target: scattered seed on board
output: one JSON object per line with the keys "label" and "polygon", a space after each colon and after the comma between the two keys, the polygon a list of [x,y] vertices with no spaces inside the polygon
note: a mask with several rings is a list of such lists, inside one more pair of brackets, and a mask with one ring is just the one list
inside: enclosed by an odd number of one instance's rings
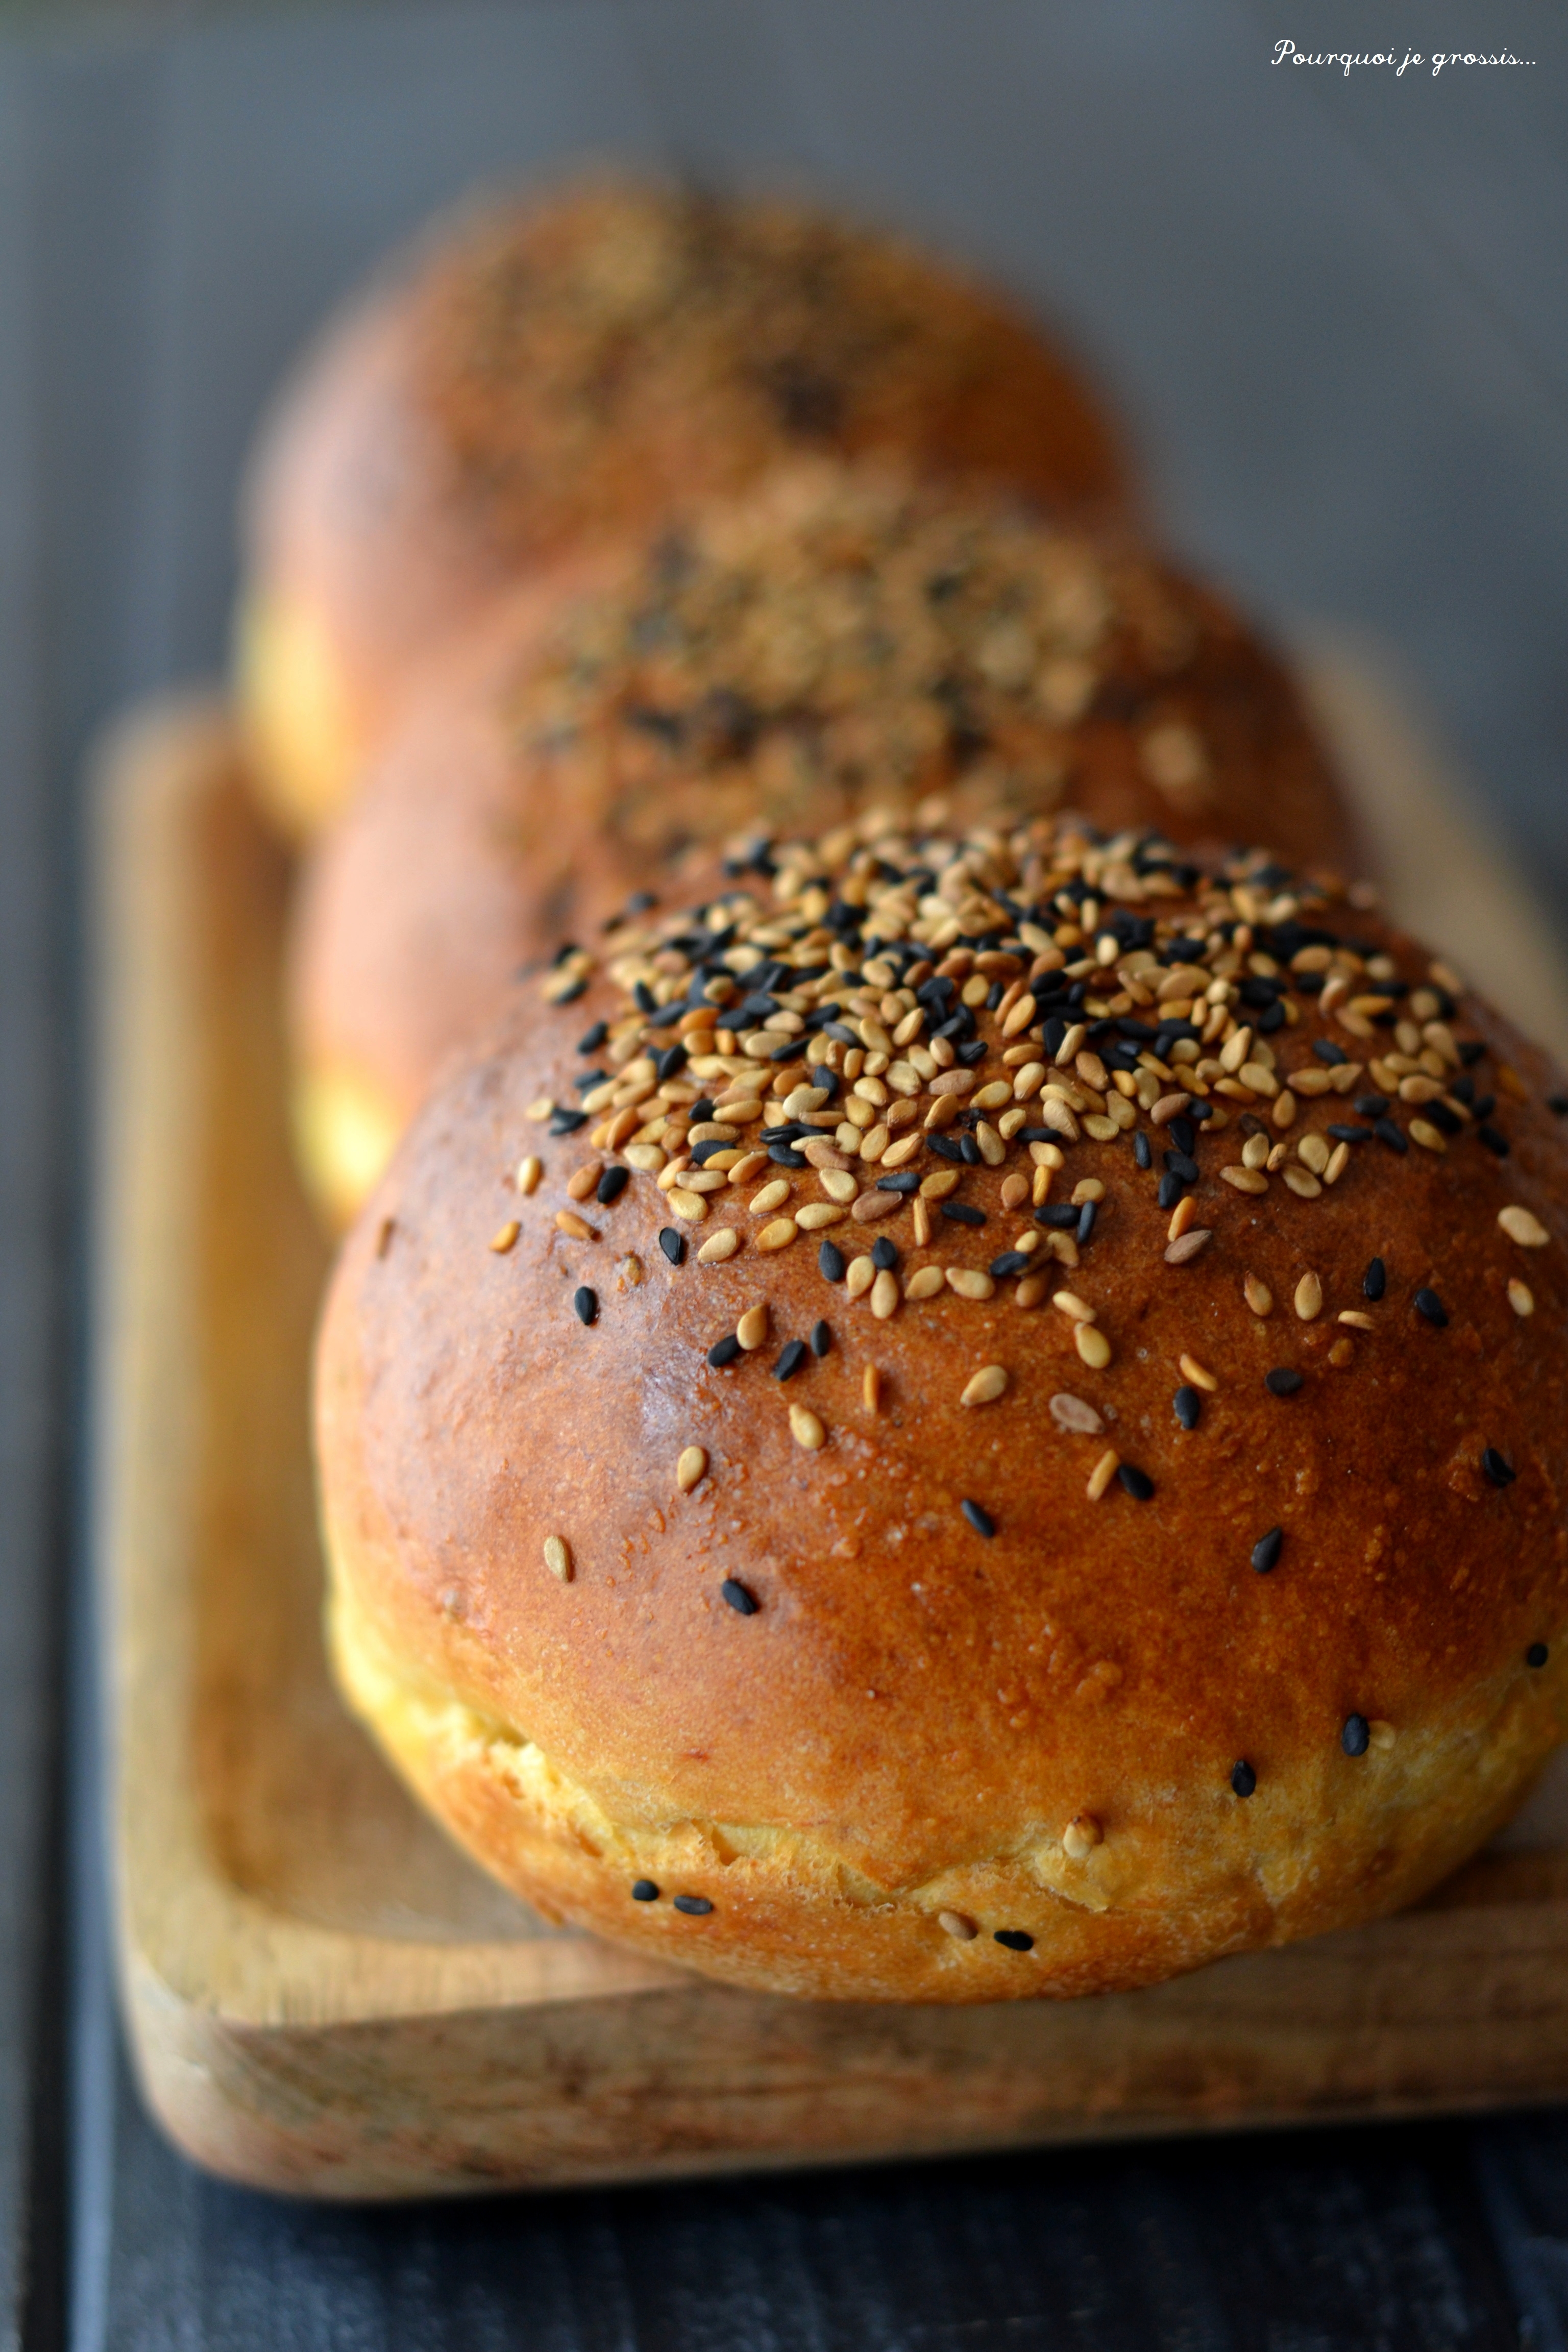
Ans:
{"label": "scattered seed on board", "polygon": [[543,1561],[550,1572],[563,1583],[573,1580],[574,1565],[569,1547],[563,1538],[557,1535],[552,1535],[545,1538],[543,1545]]}
{"label": "scattered seed on board", "polygon": [[676,1474],[678,1486],[682,1493],[689,1493],[705,1476],[710,1463],[706,1450],[696,1444],[683,1449],[678,1460]]}

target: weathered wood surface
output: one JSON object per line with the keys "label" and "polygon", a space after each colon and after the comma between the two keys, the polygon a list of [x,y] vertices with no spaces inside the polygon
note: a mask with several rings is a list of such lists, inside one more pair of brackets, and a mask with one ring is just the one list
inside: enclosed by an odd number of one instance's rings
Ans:
{"label": "weathered wood surface", "polygon": [[[1364,1931],[1219,1966],[1157,1990],[1085,2003],[942,2010],[798,2002],[731,1992],[543,1924],[483,1880],[418,1812],[340,1707],[325,1678],[307,1434],[306,1351],[326,1258],[287,1159],[278,962],[289,873],[249,805],[222,711],[189,704],[130,721],[107,752],[102,789],[103,1052],[100,1540],[111,1640],[121,1966],[133,2045],[150,2099],[181,2145],[220,2173],[317,2195],[388,2195],[596,2179],[1489,2105],[1568,2091],[1568,1852],[1540,1822],[1525,1850],[1489,1854],[1421,1911]],[[1485,959],[1485,926],[1456,949]]]}

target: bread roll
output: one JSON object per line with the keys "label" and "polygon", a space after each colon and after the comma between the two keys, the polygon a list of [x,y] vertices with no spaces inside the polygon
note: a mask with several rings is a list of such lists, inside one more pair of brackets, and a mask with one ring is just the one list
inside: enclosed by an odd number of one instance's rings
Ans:
{"label": "bread roll", "polygon": [[814,830],[871,806],[903,811],[944,793],[954,809],[1000,801],[1024,814],[1071,801],[1101,826],[1155,822],[1188,839],[1264,840],[1294,861],[1345,859],[1350,828],[1334,782],[1282,669],[1221,600],[1140,551],[1052,529],[1007,505],[868,470],[820,465],[785,470],[744,500],[712,507],[689,529],[605,560],[597,586],[557,622],[539,588],[523,591],[434,673],[353,806],[321,852],[305,888],[293,977],[301,1151],[315,1191],[339,1220],[353,1210],[447,1054],[476,1035],[520,965],[603,919],[684,847],[749,829]]}
{"label": "bread roll", "polygon": [[998,479],[1064,513],[1120,512],[1127,496],[1126,464],[1102,411],[1065,362],[999,300],[897,241],[783,202],[728,200],[668,187],[588,184],[535,203],[501,205],[442,226],[326,333],[288,392],[255,461],[244,509],[247,576],[239,635],[241,694],[264,795],[289,831],[306,835],[342,803],[359,762],[416,667],[499,590],[605,536],[641,530],[671,508],[738,488],[789,454],[896,452],[916,468]]}
{"label": "bread roll", "polygon": [[1568,1104],[1539,1054],[1356,893],[1291,878],[1264,855],[1204,867],[1155,841],[1040,822],[939,838],[867,824],[710,873],[691,909],[644,912],[519,988],[496,1035],[429,1100],[340,1258],[319,1342],[317,1425],[334,1654],[344,1693],[437,1816],[480,1864],[546,1913],[740,1984],[818,1998],[953,2001],[1076,1995],[1151,1983],[1216,1958],[1372,1919],[1419,1896],[1497,1829],[1564,1730],[1568,1401]]}

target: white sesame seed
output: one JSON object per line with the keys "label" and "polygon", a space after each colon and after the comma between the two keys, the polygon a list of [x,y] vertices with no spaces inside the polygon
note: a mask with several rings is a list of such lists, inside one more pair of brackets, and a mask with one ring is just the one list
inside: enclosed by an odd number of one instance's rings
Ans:
{"label": "white sesame seed", "polygon": [[708,1469],[709,1458],[705,1449],[698,1445],[690,1445],[683,1450],[678,1459],[676,1473],[677,1483],[680,1492],[689,1493],[702,1480]]}

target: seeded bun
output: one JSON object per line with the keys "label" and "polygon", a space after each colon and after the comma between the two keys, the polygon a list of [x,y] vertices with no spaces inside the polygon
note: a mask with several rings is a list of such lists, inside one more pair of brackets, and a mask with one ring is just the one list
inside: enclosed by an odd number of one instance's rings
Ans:
{"label": "seeded bun", "polygon": [[1378,1916],[1418,1897],[1500,1826],[1567,1726],[1568,1108],[1541,1055],[1355,893],[1297,882],[1261,855],[1206,870],[1156,841],[1039,822],[953,841],[863,827],[711,874],[692,911],[646,914],[519,989],[496,1036],[428,1102],[341,1255],[319,1340],[317,1420],[333,1649],[344,1693],[437,1816],[481,1864],[544,1911],[737,1983],[821,1998],[961,2001],[1111,1990]]}
{"label": "seeded bun", "polygon": [[415,667],[502,587],[602,537],[638,530],[692,499],[738,490],[778,459],[800,453],[895,452],[914,467],[1004,481],[1063,514],[1121,512],[1127,498],[1126,465],[1106,415],[1066,362],[998,300],[900,243],[786,203],[728,200],[672,188],[587,184],[539,203],[503,205],[445,225],[326,334],[289,390],[256,459],[244,513],[249,576],[240,633],[240,683],[264,793],[290,832],[309,835],[342,802],[357,765]]}
{"label": "seeded bun", "polygon": [[1070,798],[1103,827],[1157,823],[1187,839],[1265,839],[1294,862],[1344,859],[1349,826],[1333,781],[1282,669],[1218,598],[1140,551],[1052,529],[1005,504],[821,464],[785,471],[743,502],[711,508],[690,530],[605,561],[595,588],[558,618],[537,589],[524,592],[434,674],[364,790],[320,854],[304,895],[294,973],[302,1156],[315,1190],[340,1220],[356,1207],[447,1054],[479,1034],[520,965],[592,929],[680,850],[744,831],[811,832],[876,805],[902,813],[943,793],[955,815],[981,803],[1030,814]]}

